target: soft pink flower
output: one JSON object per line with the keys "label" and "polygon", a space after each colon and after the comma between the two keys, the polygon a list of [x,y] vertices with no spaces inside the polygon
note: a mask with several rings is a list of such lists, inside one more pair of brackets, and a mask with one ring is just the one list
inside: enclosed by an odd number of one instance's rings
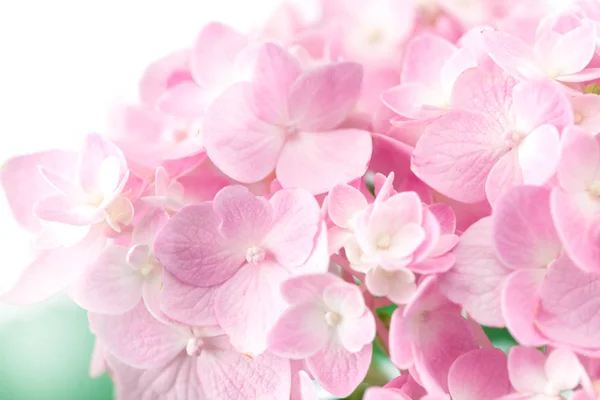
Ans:
{"label": "soft pink flower", "polygon": [[556,85],[546,81],[516,83],[512,78],[501,75],[490,75],[477,70],[471,70],[462,74],[455,85],[452,104],[463,109],[451,111],[432,122],[418,142],[413,155],[413,171],[424,181],[443,194],[460,201],[473,203],[488,199],[493,206],[500,195],[511,187],[522,183],[540,185],[545,184],[555,173],[560,153],[559,131],[565,126],[573,123],[573,112],[567,97]]}
{"label": "soft pink flower", "polygon": [[591,80],[600,77],[600,68],[587,68],[594,54],[596,46],[596,25],[588,19],[583,19],[572,13],[565,13],[558,15],[550,15],[543,19],[538,26],[534,43],[530,44],[512,35],[499,31],[487,32],[483,33],[486,48],[490,55],[506,72],[519,79],[532,80],[543,78],[549,78],[564,82],[579,82]]}
{"label": "soft pink flower", "polygon": [[508,361],[510,380],[517,393],[501,397],[502,400],[562,400],[561,392],[574,389],[579,384],[584,370],[576,355],[565,349],[556,349],[551,351],[546,355],[535,349],[519,346],[510,349]]}
{"label": "soft pink flower", "polygon": [[282,286],[282,292],[285,299],[290,306],[282,315],[273,327],[269,335],[269,350],[281,356],[296,359],[305,359],[308,367],[316,379],[329,391],[336,396],[344,397],[350,394],[364,378],[371,361],[372,343],[375,336],[375,322],[372,313],[365,305],[361,291],[356,285],[345,282],[331,274],[309,275],[289,279]]}
{"label": "soft pink flower", "polygon": [[318,245],[323,241],[319,206],[313,196],[301,189],[282,190],[274,194],[269,200],[252,195],[245,187],[231,186],[223,189],[216,195],[214,201],[186,207],[176,214],[160,232],[155,242],[155,254],[168,272],[186,285],[201,288],[214,288],[218,291],[214,300],[214,306],[219,324],[231,338],[235,346],[246,353],[259,354],[266,349],[266,334],[286,306],[278,291],[279,284],[292,274],[324,271],[327,267],[326,250],[323,258],[309,266],[305,265]]}
{"label": "soft pink flower", "polygon": [[561,143],[561,156],[558,168],[557,178],[558,186],[553,189],[551,197],[552,216],[555,222],[558,233],[570,258],[581,268],[585,271],[600,272],[600,140],[575,127],[569,127],[564,131]]}
{"label": "soft pink flower", "polygon": [[255,358],[251,358],[236,351],[219,328],[199,328],[165,324],[153,318],[141,303],[126,314],[113,316],[97,314],[89,315],[91,329],[115,358],[109,363],[118,386],[118,397],[126,399],[190,399],[194,398],[219,399],[259,399],[288,398],[290,391],[290,361],[275,357],[267,353]]}
{"label": "soft pink flower", "polygon": [[336,184],[349,182],[364,174],[371,155],[371,136],[365,130],[336,128],[349,115],[360,93],[362,71],[358,64],[345,62],[330,64],[303,72],[297,62],[281,47],[268,43],[258,49],[253,82],[240,82],[229,87],[209,107],[203,126],[203,139],[208,156],[222,171],[235,180],[246,183],[258,182],[274,172],[282,188],[302,187],[315,194],[324,193]]}

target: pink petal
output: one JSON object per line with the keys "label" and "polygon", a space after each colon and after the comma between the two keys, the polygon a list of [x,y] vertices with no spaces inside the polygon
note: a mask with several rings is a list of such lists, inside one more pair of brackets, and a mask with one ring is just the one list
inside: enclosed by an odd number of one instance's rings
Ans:
{"label": "pink petal", "polygon": [[114,316],[90,313],[89,317],[91,330],[101,339],[106,348],[120,359],[134,367],[143,368],[163,366],[172,360],[185,349],[188,339],[185,328],[167,325],[157,320],[148,312],[141,301],[135,308],[125,314]]}
{"label": "pink petal", "polygon": [[600,78],[600,68],[586,68],[579,72],[567,75],[560,75],[555,78],[558,81],[569,83],[576,83],[583,82]]}
{"label": "pink petal", "polygon": [[404,317],[402,308],[398,308],[394,312],[391,319],[389,335],[390,339],[390,359],[397,368],[402,369],[407,369],[412,366],[414,362],[413,347],[413,343],[416,339],[414,332],[415,330],[409,318]]}
{"label": "pink petal", "polygon": [[396,389],[392,389],[373,387],[369,387],[366,391],[364,395],[363,400],[412,400],[406,394]]}
{"label": "pink petal", "polygon": [[132,245],[146,245],[152,248],[154,244],[154,240],[160,230],[169,220],[169,214],[165,211],[161,209],[157,209],[143,217],[135,226],[132,235]]}
{"label": "pink petal", "polygon": [[488,201],[493,207],[501,196],[512,188],[523,183],[523,177],[518,158],[518,152],[514,149],[503,155],[493,167],[489,173],[488,177],[485,184],[485,190]]}
{"label": "pink petal", "polygon": [[77,280],[89,265],[89,260],[93,260],[100,255],[106,244],[106,238],[99,234],[97,230],[92,230],[87,237],[72,247],[60,247],[40,252],[32,263],[27,266],[12,289],[0,296],[1,301],[11,304],[32,304],[40,302],[58,293]]}
{"label": "pink petal", "polygon": [[562,245],[553,223],[550,208],[550,191],[542,187],[530,186],[518,186],[508,192],[500,198],[494,211],[494,241],[498,256],[506,265],[514,269],[529,268],[543,268],[558,257],[562,250]]}
{"label": "pink petal", "polygon": [[[574,74],[584,69],[590,62],[594,54],[596,46],[596,29],[592,20],[582,20],[580,26],[561,36],[553,48],[551,56],[552,60],[552,67],[562,75]],[[564,56],[569,53],[569,57]]]}
{"label": "pink petal", "polygon": [[286,267],[298,266],[306,261],[312,252],[320,226],[320,211],[318,203],[310,193],[300,189],[292,189],[288,190],[280,190],[271,197],[270,202],[273,209],[273,222],[268,233],[263,242],[279,263]]}
{"label": "pink petal", "polygon": [[407,118],[421,120],[436,117],[444,113],[444,97],[440,93],[421,83],[407,83],[389,89],[382,93],[381,99],[384,104],[397,114]]}
{"label": "pink petal", "polygon": [[540,292],[546,271],[543,269],[522,269],[514,272],[505,280],[502,295],[502,311],[507,327],[510,332],[520,344],[527,346],[539,346],[544,345],[548,342],[536,329],[535,323],[540,304]]}
{"label": "pink petal", "polygon": [[157,101],[156,108],[161,112],[167,115],[182,119],[188,121],[192,121],[202,117],[205,113],[207,107],[213,99],[213,94],[191,82],[187,82],[178,85],[169,90],[159,97]]}
{"label": "pink petal", "polygon": [[552,351],[549,354],[545,364],[545,372],[548,379],[551,383],[553,388],[558,392],[574,389],[579,383],[584,372],[581,364],[577,356],[569,350],[560,348]]}
{"label": "pink petal", "polygon": [[416,175],[435,189],[448,196],[460,201],[473,203],[483,200],[485,196],[485,183],[495,163],[508,151],[508,147],[501,138],[502,128],[495,119],[481,113],[465,111],[452,111],[434,121],[430,124],[417,144],[413,154],[413,164],[412,168]]}
{"label": "pink petal", "polygon": [[361,192],[353,187],[348,185],[336,185],[329,191],[327,203],[327,210],[329,218],[331,219],[333,223],[342,228],[350,228],[350,224],[353,217],[360,211],[364,210],[367,206],[367,201]]}
{"label": "pink petal", "polygon": [[483,46],[490,56],[501,68],[514,77],[520,79],[531,79],[542,76],[542,74],[533,63],[533,55],[531,47],[517,37],[502,32],[494,31],[485,31],[483,34]]}
{"label": "pink petal", "polygon": [[449,42],[438,36],[427,34],[422,34],[415,37],[408,42],[404,59],[401,78],[401,83],[420,83],[433,88],[442,88],[442,83],[441,78],[443,64],[456,52],[456,47]]}
{"label": "pink petal", "polygon": [[142,287],[144,283],[144,277],[130,265],[126,261],[128,248],[119,246],[113,246],[107,248],[86,270],[83,275],[77,283],[74,295],[75,301],[82,307],[90,312],[106,314],[122,314],[130,310],[137,305],[142,295]]}
{"label": "pink petal", "polygon": [[325,319],[325,310],[315,304],[307,303],[309,304],[300,305],[289,308],[278,320],[270,332],[268,338],[268,347],[270,351],[283,357],[295,359],[303,359],[312,356],[325,346],[333,332],[331,330]]}
{"label": "pink petal", "polygon": [[480,220],[467,229],[461,237],[459,243],[453,251],[456,261],[454,268],[440,276],[440,287],[443,293],[451,300],[459,304],[478,322],[485,325],[500,327],[504,326],[504,318],[502,318],[500,300],[503,279],[511,272],[498,259],[493,242],[492,218],[488,217]]}
{"label": "pink petal", "polygon": [[291,395],[290,400],[318,400],[317,390],[312,380],[308,374],[304,371],[300,371],[297,373],[298,381],[297,392],[294,392],[294,380],[292,380],[292,391]]}
{"label": "pink petal", "polygon": [[128,177],[128,173],[125,158],[121,150],[114,144],[98,134],[89,134],[85,140],[83,148],[79,154],[77,174],[79,183],[84,190],[88,192],[92,192],[100,187],[102,177],[102,167],[107,159],[114,157],[117,162],[117,174],[118,180],[114,182],[114,186],[112,190],[119,192],[118,184],[124,185]]}
{"label": "pink petal", "polygon": [[440,226],[440,234],[444,235],[449,234],[454,234],[456,229],[456,216],[454,210],[448,204],[440,203],[436,203],[428,206],[429,211],[433,213],[437,220]]}
{"label": "pink petal", "polygon": [[252,359],[231,349],[222,350],[216,349],[209,351],[203,351],[198,361],[197,375],[201,381],[205,397],[192,396],[188,399],[234,399],[238,400],[251,399],[280,399],[289,398],[290,394],[291,376],[289,360],[277,357],[267,353]]}
{"label": "pink petal", "polygon": [[546,360],[546,356],[536,349],[522,346],[517,346],[510,349],[508,360],[508,364],[510,380],[515,389],[519,392],[524,393],[544,393],[548,382],[544,369]]}
{"label": "pink petal", "polygon": [[202,287],[210,287],[221,283],[232,277],[244,262],[245,254],[245,249],[232,248],[231,243],[218,232],[221,219],[209,202],[203,204],[186,207],[173,217],[160,231],[155,241],[154,252],[165,268],[177,278],[189,284]]}
{"label": "pink petal", "polygon": [[[600,132],[600,114],[596,113],[599,108],[600,110],[600,97],[594,94],[584,94],[582,95],[577,95],[570,98],[571,103],[573,107],[575,124],[576,124],[588,133],[592,134],[596,134]],[[563,138],[565,133],[563,132]]]}
{"label": "pink petal", "polygon": [[360,64],[347,62],[328,64],[328,65],[310,70],[300,76],[293,85],[290,91],[289,106],[291,119],[297,122],[298,129],[305,131],[320,131],[333,129],[346,119],[359,97],[361,91],[362,75],[362,68]]}
{"label": "pink petal", "polygon": [[167,271],[163,271],[162,278],[162,288],[160,296],[160,309],[169,317],[181,323],[192,326],[210,326],[217,325],[217,321],[214,308],[214,300],[216,288],[212,287],[206,288],[193,286],[185,283],[179,280]]}
{"label": "pink petal", "polygon": [[[347,183],[363,175],[366,171],[369,160],[371,156],[372,144],[370,135],[367,131],[351,129],[342,129],[333,131],[316,133],[302,132],[297,136],[286,142],[281,152],[276,169],[277,178],[284,188],[297,187],[304,188],[315,194],[323,193],[331,189],[334,185]],[[313,178],[319,176],[318,181]]]}
{"label": "pink petal", "polygon": [[233,81],[234,73],[234,62],[238,54],[247,45],[247,39],[242,35],[227,25],[216,22],[212,22],[204,26],[197,38],[195,45],[190,58],[190,67],[192,75],[198,84],[207,88],[221,88]]}
{"label": "pink petal", "polygon": [[555,175],[561,152],[559,133],[557,129],[551,125],[542,125],[536,129],[521,142],[518,148],[518,159],[522,172],[524,184],[533,185],[544,185]]}
{"label": "pink petal", "polygon": [[511,387],[507,365],[507,357],[501,350],[484,348],[472,351],[461,356],[455,361],[450,369],[448,379],[450,392],[453,398],[464,400],[495,400],[499,397],[510,393]]}
{"label": "pink petal", "polygon": [[466,319],[459,314],[453,312],[439,311],[431,314],[419,325],[415,350],[415,367],[418,372],[422,386],[430,393],[448,393],[448,375],[450,368],[456,359],[461,355],[479,347]]}
{"label": "pink petal", "polygon": [[514,114],[515,121],[514,122],[516,131],[528,133],[532,131],[538,127],[545,124],[553,125],[560,130],[564,127],[573,123],[573,111],[569,101],[565,94],[555,83],[548,81],[536,81],[534,82],[522,82],[516,85],[513,89],[513,103],[512,110]]}
{"label": "pink petal", "polygon": [[218,322],[238,351],[252,355],[259,355],[267,349],[267,335],[285,309],[285,303],[279,291],[280,284],[290,276],[282,267],[277,264],[266,261],[258,265],[247,264],[242,268],[230,279],[219,287],[215,299],[215,309]]}
{"label": "pink petal", "polygon": [[367,345],[360,351],[356,353],[349,352],[338,342],[334,339],[329,341],[326,347],[311,357],[307,359],[307,365],[314,378],[330,393],[338,397],[345,397],[351,394],[365,378],[368,369],[371,362],[372,354],[372,345]]}
{"label": "pink petal", "polygon": [[450,95],[454,85],[459,76],[466,71],[478,67],[476,58],[471,50],[466,48],[459,48],[454,53],[444,64],[441,71],[441,89],[443,89],[446,95]]}
{"label": "pink petal", "polygon": [[225,187],[217,193],[213,201],[213,205],[214,209],[221,219],[219,230],[228,240],[237,244],[248,247],[259,244],[269,231],[273,218],[273,210],[265,198],[255,196],[246,187],[237,185]]}
{"label": "pink petal", "polygon": [[552,191],[551,200],[552,217],[566,252],[579,267],[585,271],[600,271],[600,243],[598,231],[598,212],[600,212],[600,202],[586,192],[568,193],[556,188]]}
{"label": "pink petal", "polygon": [[586,273],[577,268],[569,258],[563,255],[548,268],[548,272],[540,290],[541,308],[536,320],[541,332],[553,340],[569,345],[579,347],[586,347],[598,349],[600,341],[600,316],[597,312],[600,306],[600,275]]}
{"label": "pink petal", "polygon": [[105,217],[104,211],[98,207],[78,202],[77,197],[70,195],[60,193],[60,194],[51,195],[44,198],[37,202],[34,208],[35,215],[44,220],[66,224],[80,226],[91,225],[101,222]]}
{"label": "pink petal", "polygon": [[347,317],[353,319],[357,318],[364,314],[366,309],[363,296],[361,292],[355,285],[344,282],[340,282],[329,286],[323,291],[323,299],[328,308],[338,313],[343,317]]}
{"label": "pink petal", "polygon": [[33,213],[34,205],[43,197],[56,193],[56,189],[49,184],[40,172],[40,168],[48,169],[58,175],[66,177],[73,177],[76,166],[76,153],[54,150],[13,158],[7,161],[0,170],[0,180],[14,218],[17,222],[30,231],[36,231],[40,229],[39,220]]}
{"label": "pink petal", "polygon": [[458,77],[454,85],[451,102],[453,107],[467,110],[478,111],[485,113],[493,117],[504,127],[508,126],[509,122],[511,108],[513,101],[513,89],[517,82],[514,78],[509,75],[503,73],[491,74],[477,68],[475,69],[467,70]]}
{"label": "pink petal", "polygon": [[[355,353],[361,351],[365,345],[371,347],[371,343],[375,340],[376,330],[375,320],[373,314],[367,309],[362,316],[358,318],[343,320],[342,321],[338,328],[338,333],[340,341],[345,348],[350,351]],[[346,302],[346,306],[350,305]]]}
{"label": "pink petal", "polygon": [[284,143],[284,137],[282,129],[273,123],[282,120],[279,109],[282,105],[268,104],[269,95],[257,89],[256,85],[242,82],[230,86],[216,99],[212,102],[203,121],[202,137],[207,154],[217,167],[230,177],[241,182],[248,183],[260,181],[266,177],[274,170]]}
{"label": "pink petal", "polygon": [[190,51],[186,49],[174,52],[169,54],[163,58],[149,65],[144,72],[139,84],[139,90],[140,98],[143,104],[150,108],[154,107],[158,98],[169,89],[185,82],[192,82],[193,80],[189,70],[189,61]]}
{"label": "pink petal", "polygon": [[563,132],[561,140],[561,156],[557,172],[558,182],[563,189],[569,192],[584,191],[594,182],[600,162],[600,146],[595,138],[587,133],[576,127],[567,127]]}
{"label": "pink petal", "polygon": [[268,92],[272,94],[277,102],[282,103],[281,106],[287,110],[287,101],[292,91],[292,87],[296,81],[301,75],[301,68],[296,59],[293,58],[290,53],[280,46],[273,43],[265,43],[256,50],[256,59],[253,74],[253,80],[268,89]]}
{"label": "pink petal", "polygon": [[452,254],[444,254],[444,255],[427,259],[421,262],[414,264],[410,264],[409,268],[413,271],[417,273],[424,274],[434,274],[443,273],[448,271],[455,265],[456,261],[456,257]]}
{"label": "pink petal", "polygon": [[285,301],[291,305],[297,305],[311,302],[315,302],[319,303],[323,297],[325,289],[334,284],[339,282],[339,278],[332,274],[326,273],[316,274],[298,276],[290,279],[284,282],[281,286],[281,292]]}

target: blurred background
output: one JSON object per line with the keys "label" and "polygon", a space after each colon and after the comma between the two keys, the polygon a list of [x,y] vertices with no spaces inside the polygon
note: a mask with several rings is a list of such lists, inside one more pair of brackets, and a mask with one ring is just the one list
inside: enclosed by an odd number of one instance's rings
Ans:
{"label": "blurred background", "polygon": [[[211,20],[223,21],[245,31],[262,23],[281,0],[177,0],[161,1],[115,0],[94,1],[90,0],[20,0],[0,1],[0,165],[14,155],[47,149],[76,147],[81,137],[89,131],[105,132],[108,111],[111,104],[135,99],[137,80],[146,64],[173,50],[191,45],[201,26]],[[88,367],[94,340],[88,330],[86,314],[62,296],[43,304],[27,307],[0,306],[0,400],[112,400],[112,385],[107,377],[93,380],[88,377]],[[30,258],[28,237],[11,218],[5,199],[0,195],[0,293],[12,286],[19,274]],[[503,330],[488,332],[500,346],[510,345],[510,339]],[[562,4],[567,0],[554,0],[556,4]],[[309,0],[301,4],[310,7]]]}

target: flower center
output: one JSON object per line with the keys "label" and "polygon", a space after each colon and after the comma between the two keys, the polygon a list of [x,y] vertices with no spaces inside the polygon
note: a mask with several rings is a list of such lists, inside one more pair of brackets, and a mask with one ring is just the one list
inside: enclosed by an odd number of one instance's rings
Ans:
{"label": "flower center", "polygon": [[201,352],[204,345],[204,341],[199,337],[194,337],[189,339],[187,344],[186,347],[186,351],[189,356],[199,356]]}
{"label": "flower center", "polygon": [[596,197],[600,197],[600,180],[597,180],[591,184],[588,190],[589,190],[590,194]]}
{"label": "flower center", "polygon": [[295,136],[299,131],[298,127],[294,124],[289,124],[284,127],[284,131],[286,136]]}
{"label": "flower center", "polygon": [[579,114],[579,112],[575,112],[574,115],[574,120],[575,124],[581,124],[582,121],[583,123],[584,117],[580,112]]}
{"label": "flower center", "polygon": [[527,134],[522,132],[516,131],[508,131],[504,133],[503,137],[509,147],[514,148],[518,146],[521,142],[527,135]]}
{"label": "flower center", "polygon": [[388,234],[384,234],[380,236],[379,236],[376,242],[376,245],[378,249],[380,249],[384,250],[389,248],[391,244],[391,236]]}
{"label": "flower center", "polygon": [[264,261],[266,255],[265,251],[261,248],[257,246],[253,246],[249,248],[248,248],[246,252],[246,258],[247,262],[253,265],[257,265],[263,261]]}
{"label": "flower center", "polygon": [[336,312],[330,311],[329,311],[325,313],[325,319],[328,325],[334,327],[340,324],[342,318],[340,314]]}

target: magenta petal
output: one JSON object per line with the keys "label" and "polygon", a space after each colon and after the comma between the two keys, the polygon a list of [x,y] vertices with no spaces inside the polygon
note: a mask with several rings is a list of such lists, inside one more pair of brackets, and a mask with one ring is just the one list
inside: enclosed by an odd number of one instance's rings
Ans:
{"label": "magenta petal", "polygon": [[229,241],[220,234],[218,229],[221,222],[219,215],[214,211],[211,202],[202,204],[186,207],[177,214],[165,225],[156,238],[154,249],[154,253],[168,271],[178,278],[187,283],[202,287],[209,287],[222,283],[235,274],[245,260],[245,249],[231,248]]}
{"label": "magenta petal", "polygon": [[535,186],[518,186],[509,191],[499,199],[494,212],[494,243],[500,259],[508,266],[515,269],[544,267],[558,257],[562,250],[562,245],[553,223],[550,208],[550,190]]}
{"label": "magenta petal", "polygon": [[535,324],[536,317],[540,306],[540,290],[545,274],[545,269],[522,269],[514,272],[505,280],[502,296],[502,312],[508,329],[515,338],[520,343],[527,346],[539,346],[544,345],[548,342],[537,330]]}
{"label": "magenta petal", "polygon": [[348,351],[333,337],[324,349],[307,359],[307,365],[315,379],[329,392],[338,397],[345,397],[351,394],[355,390],[365,377],[371,361],[372,355],[372,345],[367,345],[360,351],[356,353],[352,353]]}
{"label": "magenta petal", "polygon": [[[371,136],[368,131],[353,129],[341,129],[327,132],[301,132],[286,142],[280,155],[276,169],[277,178],[284,188],[300,187],[309,191],[313,194],[318,194],[326,192],[336,185],[350,182],[364,174],[371,156],[372,146]],[[318,175],[319,179],[315,179]]]}
{"label": "magenta petal", "polygon": [[166,271],[163,271],[162,278],[162,289],[160,295],[160,309],[169,317],[179,322],[192,326],[210,326],[217,325],[217,321],[214,309],[214,298],[216,291],[215,287],[208,288],[192,286],[181,281]]}

